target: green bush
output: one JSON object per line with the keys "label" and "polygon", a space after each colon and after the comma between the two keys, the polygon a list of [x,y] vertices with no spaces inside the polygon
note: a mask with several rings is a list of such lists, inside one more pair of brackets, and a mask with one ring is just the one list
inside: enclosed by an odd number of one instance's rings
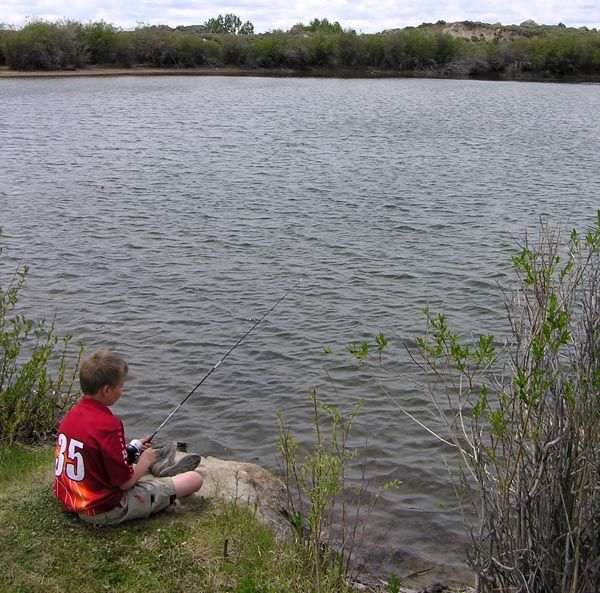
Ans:
{"label": "green bush", "polygon": [[340,66],[350,68],[354,68],[362,64],[361,38],[354,32],[341,32],[336,38],[337,49],[336,54],[337,61]]}
{"label": "green bush", "polygon": [[[427,334],[416,339],[418,351],[410,355],[425,377],[424,385],[442,429],[432,430],[403,408],[401,402],[386,392],[401,411],[456,452],[458,459],[454,470],[455,484],[472,544],[467,557],[478,578],[477,591],[488,593],[506,591],[592,593],[600,581],[600,511],[598,457],[600,447],[600,240],[600,210],[593,225],[584,235],[573,230],[567,238],[559,229],[542,224],[537,242],[525,241],[513,258],[514,279],[508,291],[507,308],[510,336],[499,345],[492,334],[464,340],[451,330],[444,313],[434,315],[426,308]],[[365,342],[348,350],[363,363],[368,362],[369,344]],[[376,341],[380,355],[387,344],[380,334]]]}
{"label": "green bush", "polygon": [[118,43],[117,44],[118,29],[102,21],[87,24],[84,28],[84,35],[90,55],[90,64],[115,64],[117,60],[116,52]]}
{"label": "green bush", "polygon": [[386,68],[388,65],[388,57],[390,49],[390,37],[386,35],[361,35],[360,55],[359,60],[362,65],[377,68]]}
{"label": "green bush", "polygon": [[420,29],[409,28],[401,31],[391,36],[391,44],[388,55],[388,66],[402,70],[420,70],[434,67],[436,63],[437,44],[435,38],[431,35]]}
{"label": "green bush", "polygon": [[176,64],[176,60],[171,42],[172,33],[168,27],[152,25],[153,26],[141,26],[135,29],[132,34],[132,41],[135,63],[142,65],[158,67],[172,66]]}
{"label": "green bush", "polygon": [[417,341],[427,375],[427,390],[463,463],[458,492],[462,492],[462,502],[476,511],[479,520],[471,527],[473,550],[469,559],[479,578],[480,592],[509,591],[590,593],[600,583],[600,565],[598,561],[600,513],[598,458],[600,447],[600,239],[600,210],[594,226],[583,236],[574,230],[567,240],[559,230],[542,225],[537,243],[525,242],[513,258],[515,278],[507,304],[512,338],[502,351],[497,351],[493,335],[464,341],[451,331],[444,316],[427,313],[428,334]]}
{"label": "green bush", "polygon": [[222,47],[215,41],[187,35],[173,34],[170,39],[170,44],[172,48],[175,62],[178,67],[186,67],[215,66],[222,62]]}
{"label": "green bush", "polygon": [[19,70],[28,70],[33,69],[48,70],[61,68],[62,53],[60,47],[59,31],[56,25],[40,21],[34,21],[25,26],[6,39],[5,44],[6,61],[11,68]]}
{"label": "green bush", "polygon": [[288,39],[286,35],[281,33],[273,33],[257,39],[254,45],[254,49],[257,65],[261,67],[278,67],[284,65],[286,61],[286,52],[288,45]]}
{"label": "green bush", "polygon": [[11,29],[6,28],[0,25],[0,65],[6,65],[6,56],[5,49],[6,43],[9,37],[15,33],[15,31]]}
{"label": "green bush", "polygon": [[226,35],[217,38],[216,41],[220,43],[222,48],[223,64],[231,66],[252,67],[256,65],[256,57],[254,44],[251,38],[247,36]]}
{"label": "green bush", "polygon": [[[354,422],[365,400],[359,401],[349,412],[344,412],[340,407],[326,404],[318,399],[314,389],[310,394],[314,440],[312,447],[302,452],[283,415],[278,413],[278,445],[281,469],[288,500],[288,507],[298,540],[308,550],[312,566],[314,591],[321,591],[324,577],[332,566],[334,575],[338,574],[341,588],[348,577],[357,578],[361,569],[357,557],[367,549],[366,528],[370,514],[384,492],[400,486],[400,480],[390,480],[376,492],[367,495],[366,457],[359,461],[360,453],[349,444]],[[350,468],[359,466],[363,477],[361,482],[353,485],[354,495],[349,503],[350,480],[349,476]]]}
{"label": "green bush", "polygon": [[[63,415],[73,404],[78,396],[74,384],[83,348],[81,343],[77,354],[72,355],[70,351],[70,336],[59,338],[55,331],[54,323],[49,323],[45,320],[33,321],[17,313],[18,297],[25,283],[29,268],[23,266],[13,271],[0,268],[1,277],[9,277],[6,285],[0,279],[0,445],[15,442],[30,444],[44,441],[52,437]],[[0,245],[0,257],[3,252]]]}
{"label": "green bush", "polygon": [[68,68],[81,68],[86,65],[88,56],[83,25],[73,21],[64,21],[56,23],[50,23],[43,21],[33,21],[11,35],[7,36],[5,43],[6,62],[12,69],[29,70],[58,70]]}
{"label": "green bush", "polygon": [[308,65],[313,67],[326,68],[336,66],[335,59],[336,37],[328,34],[319,33],[304,40],[307,47]]}

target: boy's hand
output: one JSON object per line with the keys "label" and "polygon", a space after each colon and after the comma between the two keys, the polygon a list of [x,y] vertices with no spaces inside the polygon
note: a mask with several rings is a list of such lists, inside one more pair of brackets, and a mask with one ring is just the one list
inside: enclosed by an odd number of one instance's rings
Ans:
{"label": "boy's hand", "polygon": [[143,450],[145,450],[150,447],[152,446],[151,436],[147,436],[141,439],[142,444],[143,446]]}
{"label": "boy's hand", "polygon": [[155,463],[157,459],[156,452],[149,444],[141,454],[138,460],[137,464],[145,471]]}

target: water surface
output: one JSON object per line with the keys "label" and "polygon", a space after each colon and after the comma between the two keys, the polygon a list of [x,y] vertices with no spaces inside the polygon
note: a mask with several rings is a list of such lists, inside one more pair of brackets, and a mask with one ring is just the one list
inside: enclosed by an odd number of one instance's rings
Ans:
{"label": "water surface", "polygon": [[345,347],[383,331],[391,341],[385,388],[422,421],[434,422],[426,396],[409,380],[421,378],[404,349],[424,328],[422,306],[445,311],[452,325],[466,335],[486,330],[501,337],[506,331],[501,287],[509,282],[510,258],[526,231],[534,233],[541,216],[568,226],[589,224],[599,204],[600,86],[433,80],[357,80],[190,77],[81,79],[0,80],[0,225],[3,230],[2,282],[20,257],[32,267],[23,305],[31,315],[56,316],[59,329],[87,342],[88,349],[111,348],[126,356],[131,368],[124,398],[116,407],[132,436],[152,432],[176,404],[273,303],[302,277],[304,281],[233,353],[164,429],[164,436],[183,440],[200,453],[253,461],[275,469],[276,411],[284,412],[303,445],[312,441],[308,390],[347,409],[366,397],[354,444],[368,443],[370,488],[396,477],[405,483],[398,491],[387,493],[371,519],[372,531],[384,534],[384,549],[374,556],[383,575],[392,567],[402,578],[412,573],[461,575],[465,535],[446,466],[454,462],[452,453],[403,415],[366,372],[350,360]]}

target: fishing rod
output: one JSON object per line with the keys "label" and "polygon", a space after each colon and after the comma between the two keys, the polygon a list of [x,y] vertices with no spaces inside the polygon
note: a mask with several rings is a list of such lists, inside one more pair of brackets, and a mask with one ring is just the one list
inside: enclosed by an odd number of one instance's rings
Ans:
{"label": "fishing rod", "polygon": [[[246,338],[273,310],[295,290],[298,285],[303,281],[301,277],[297,282],[280,297],[239,339],[219,360],[204,376],[195,386],[171,412],[148,439],[144,440],[150,443],[159,432],[204,382],[221,364]],[[143,449],[143,444],[139,439],[134,439],[126,446],[129,460],[135,460]]]}

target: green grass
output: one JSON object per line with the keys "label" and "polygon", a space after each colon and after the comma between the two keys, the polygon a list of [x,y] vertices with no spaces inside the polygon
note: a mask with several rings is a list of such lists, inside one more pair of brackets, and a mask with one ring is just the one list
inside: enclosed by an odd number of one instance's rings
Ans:
{"label": "green grass", "polygon": [[[63,512],[52,493],[53,450],[49,447],[33,450],[12,446],[0,449],[0,592],[17,593],[102,591],[136,593],[140,591],[256,593],[308,593],[313,591],[310,563],[305,550],[291,542],[279,542],[268,528],[255,520],[251,511],[243,507],[190,499],[151,518],[112,527],[95,527]],[[325,593],[342,591],[347,587],[331,574],[321,590]]]}

